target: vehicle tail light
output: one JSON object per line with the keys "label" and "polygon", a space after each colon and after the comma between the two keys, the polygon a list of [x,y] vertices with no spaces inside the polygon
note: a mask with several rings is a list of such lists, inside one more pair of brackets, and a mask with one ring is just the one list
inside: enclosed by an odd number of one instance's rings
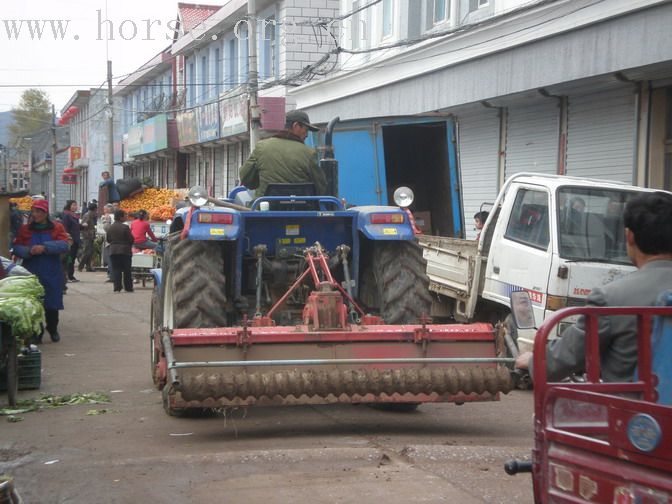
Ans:
{"label": "vehicle tail light", "polygon": [[386,213],[382,214],[372,214],[370,218],[372,224],[401,224],[405,222],[404,214],[398,213]]}
{"label": "vehicle tail light", "polygon": [[214,213],[200,212],[198,215],[198,223],[223,224],[233,224],[233,215],[228,213]]}

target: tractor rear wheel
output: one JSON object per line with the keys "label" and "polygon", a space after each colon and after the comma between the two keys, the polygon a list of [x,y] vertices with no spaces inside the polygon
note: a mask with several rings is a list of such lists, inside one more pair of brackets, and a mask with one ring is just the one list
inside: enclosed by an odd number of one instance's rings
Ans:
{"label": "tractor rear wheel", "polygon": [[213,241],[201,241],[183,240],[177,235],[170,238],[163,271],[168,273],[165,291],[169,288],[172,299],[172,328],[195,328],[222,327],[227,326],[224,263],[221,245]]}
{"label": "tractor rear wheel", "polygon": [[[377,308],[377,313],[388,324],[417,324],[424,317],[429,317],[432,301],[429,289],[429,281],[426,275],[426,262],[423,257],[421,247],[414,241],[394,241],[390,242],[375,242],[370,264],[362,265],[362,291],[360,296],[366,305]],[[376,403],[373,408],[396,412],[410,412],[418,409],[419,403]]]}
{"label": "tractor rear wheel", "polygon": [[377,308],[377,314],[381,316],[387,324],[418,324],[423,316],[429,316],[432,302],[429,290],[429,281],[426,275],[426,262],[422,256],[422,250],[415,241],[375,242],[370,264],[362,264],[362,289],[361,296],[365,304],[372,308]]}

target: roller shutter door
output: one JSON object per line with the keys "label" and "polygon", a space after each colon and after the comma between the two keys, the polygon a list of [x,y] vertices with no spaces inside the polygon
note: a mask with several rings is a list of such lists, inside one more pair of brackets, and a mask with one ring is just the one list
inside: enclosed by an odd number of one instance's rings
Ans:
{"label": "roller shutter door", "polygon": [[556,100],[547,99],[543,102],[527,106],[512,106],[508,108],[506,151],[506,163],[505,174],[506,178],[516,173],[525,172],[532,172],[548,174],[557,174],[557,169],[559,134],[559,123],[560,109]]}
{"label": "roller shutter door", "polygon": [[225,148],[221,147],[214,150],[214,193],[215,197],[220,197],[224,196],[223,178],[224,170],[224,160]]}
{"label": "roller shutter door", "polygon": [[615,90],[579,96],[570,96],[568,110],[567,175],[591,178],[596,178],[633,183],[636,126],[635,119],[635,97],[631,87],[624,87]]}
{"label": "roller shutter door", "polygon": [[494,203],[498,190],[499,118],[497,109],[486,109],[476,113],[472,113],[458,116],[459,140],[459,160],[466,238],[475,239],[476,235],[473,223],[473,215],[480,210],[482,203],[487,202]]}

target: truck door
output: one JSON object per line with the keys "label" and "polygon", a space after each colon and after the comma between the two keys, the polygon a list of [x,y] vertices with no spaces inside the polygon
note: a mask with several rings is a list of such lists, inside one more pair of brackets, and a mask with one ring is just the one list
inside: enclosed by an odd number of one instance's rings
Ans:
{"label": "truck door", "polygon": [[380,128],[375,125],[338,129],[334,132],[333,141],[335,152],[335,156],[339,163],[339,196],[346,199],[347,203],[355,205],[385,205],[387,201],[385,174],[385,162],[382,136],[380,132]]}
{"label": "truck door", "polygon": [[509,294],[513,291],[524,290],[528,292],[532,301],[537,325],[543,320],[549,276],[552,260],[552,249],[550,241],[550,193],[546,189],[533,186],[520,186],[511,190],[511,197],[506,198],[488,257],[483,297],[508,305]]}

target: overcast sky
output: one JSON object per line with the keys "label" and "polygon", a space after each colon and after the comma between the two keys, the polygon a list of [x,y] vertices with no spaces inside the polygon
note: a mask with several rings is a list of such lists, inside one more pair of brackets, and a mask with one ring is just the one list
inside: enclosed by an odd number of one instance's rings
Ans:
{"label": "overcast sky", "polygon": [[[3,0],[0,14],[0,111],[8,110],[17,105],[21,94],[27,88],[35,87],[45,90],[59,112],[77,89],[86,89],[100,86],[106,79],[107,49],[113,65],[113,76],[123,76],[138,68],[170,44],[171,31],[167,24],[173,26],[177,15],[177,0],[109,0],[106,11],[106,0]],[[104,21],[109,20],[114,30],[113,40],[106,41],[110,24]],[[202,3],[222,5],[224,0],[210,0]],[[43,30],[41,37],[35,32],[36,21]],[[31,20],[32,35],[26,20]],[[67,87],[53,86],[66,83]]]}

